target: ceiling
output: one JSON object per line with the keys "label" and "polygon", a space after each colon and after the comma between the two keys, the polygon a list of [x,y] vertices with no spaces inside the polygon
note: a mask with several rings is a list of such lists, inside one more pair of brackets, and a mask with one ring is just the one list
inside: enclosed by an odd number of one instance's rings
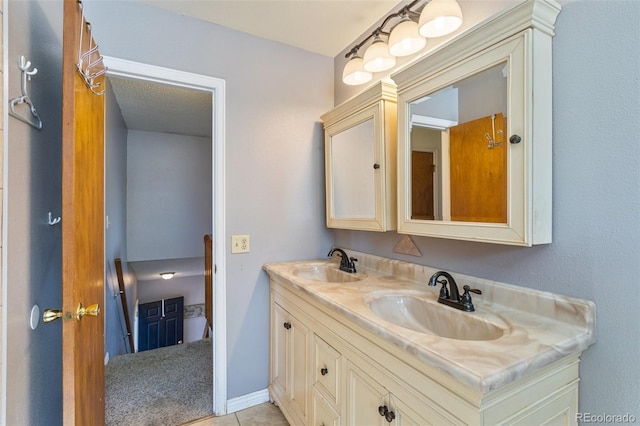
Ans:
{"label": "ceiling", "polygon": [[177,86],[121,77],[107,76],[111,85],[124,120],[129,130],[134,130],[176,134],[203,137],[212,137],[212,97],[210,92],[200,91]]}
{"label": "ceiling", "polygon": [[177,277],[181,277],[197,275],[204,275],[204,257],[199,258],[165,259],[160,260],[144,261],[128,262],[128,264],[134,272],[138,281],[155,280],[161,279],[159,274],[163,272],[175,272]]}
{"label": "ceiling", "polygon": [[144,3],[170,11],[216,24],[327,56],[334,57],[352,43],[379,20],[388,14],[401,1],[395,0],[139,0]]}

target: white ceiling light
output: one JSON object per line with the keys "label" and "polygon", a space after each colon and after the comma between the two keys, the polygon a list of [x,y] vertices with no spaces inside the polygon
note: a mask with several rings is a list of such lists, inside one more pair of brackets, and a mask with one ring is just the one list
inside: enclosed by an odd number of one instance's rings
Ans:
{"label": "white ceiling light", "polygon": [[346,65],[343,71],[343,82],[348,85],[358,85],[363,84],[369,82],[372,78],[372,74],[364,69],[363,64],[363,59],[357,55],[357,52]]}
{"label": "white ceiling light", "polygon": [[[421,0],[414,0],[396,12],[389,14],[373,32],[349,51],[345,56],[350,59],[343,70],[343,82],[348,85],[357,85],[366,83],[372,80],[372,73],[389,70],[396,65],[396,57],[412,55],[423,49],[426,44],[425,37],[440,37],[450,33],[459,28],[462,22],[462,12],[456,0],[430,0],[419,13]],[[392,20],[401,17],[390,33],[384,31],[385,26]],[[373,42],[366,50],[363,58],[359,57],[357,51],[373,38]],[[388,44],[382,40],[381,35],[389,36]],[[415,23],[419,16],[419,24]]]}
{"label": "white ceiling light", "polygon": [[424,8],[421,13],[419,23],[419,31],[422,36],[430,38],[440,37],[451,33],[456,30],[461,26],[463,20],[461,8],[456,0],[431,0]]}
{"label": "white ceiling light", "polygon": [[385,71],[394,67],[396,62],[396,58],[389,53],[389,45],[383,41],[379,34],[376,34],[374,38],[373,42],[365,52],[363,59],[365,70],[371,72],[380,72]]}
{"label": "white ceiling light", "polygon": [[392,30],[389,39],[389,54],[399,57],[407,56],[416,53],[426,46],[426,39],[419,34],[417,23],[409,18],[408,13],[404,13],[401,20]]}
{"label": "white ceiling light", "polygon": [[164,273],[160,273],[161,278],[165,280],[169,280],[173,278],[175,274],[175,272],[162,272]]}

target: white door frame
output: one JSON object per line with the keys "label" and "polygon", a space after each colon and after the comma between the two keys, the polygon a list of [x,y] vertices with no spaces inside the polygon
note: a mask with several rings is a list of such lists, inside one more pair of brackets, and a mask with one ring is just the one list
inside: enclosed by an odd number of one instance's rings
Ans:
{"label": "white door frame", "polygon": [[225,222],[225,81],[221,79],[112,57],[104,56],[104,64],[108,67],[107,75],[126,77],[211,92],[213,109],[212,122],[213,212],[213,260],[216,270],[213,276],[213,376],[213,412],[217,415],[224,415],[227,411],[226,311]]}

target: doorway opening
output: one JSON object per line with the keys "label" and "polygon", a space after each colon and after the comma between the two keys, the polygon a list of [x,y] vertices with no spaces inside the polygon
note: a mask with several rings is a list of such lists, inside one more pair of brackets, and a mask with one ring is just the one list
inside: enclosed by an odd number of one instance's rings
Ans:
{"label": "doorway opening", "polygon": [[[106,77],[121,78],[140,81],[151,84],[157,84],[207,93],[211,100],[211,187],[212,192],[211,227],[213,236],[212,261],[215,266],[215,272],[213,276],[212,306],[213,312],[212,337],[213,365],[213,414],[218,415],[226,414],[226,310],[225,248],[224,183],[225,172],[224,155],[225,150],[224,129],[225,84],[224,80],[206,76],[105,56],[104,62],[108,69]],[[105,292],[109,291],[105,284]]]}

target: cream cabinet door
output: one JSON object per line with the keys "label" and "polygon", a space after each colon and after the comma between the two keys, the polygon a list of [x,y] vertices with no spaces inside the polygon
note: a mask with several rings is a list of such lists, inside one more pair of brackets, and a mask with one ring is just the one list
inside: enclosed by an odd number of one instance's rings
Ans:
{"label": "cream cabinet door", "polygon": [[[394,425],[397,426],[444,426],[457,424],[452,419],[448,419],[438,412],[424,401],[416,398],[405,395],[402,396],[393,394],[389,398],[389,409],[393,411],[395,416]],[[458,425],[461,422],[457,421]]]}
{"label": "cream cabinet door", "polygon": [[387,389],[354,364],[347,361],[346,374],[346,402],[345,406],[346,414],[346,424],[356,426],[387,426],[388,424],[384,416],[380,414],[380,407],[388,407],[388,403],[386,399],[388,395]]}
{"label": "cream cabinet door", "polygon": [[306,424],[308,412],[309,378],[307,367],[310,361],[309,357],[310,335],[308,327],[277,304],[274,304],[272,331],[274,341],[272,348],[272,387],[275,399],[284,404],[298,417],[301,423]]}
{"label": "cream cabinet door", "polygon": [[287,355],[287,341],[288,331],[284,324],[288,321],[289,314],[277,304],[273,304],[273,314],[272,328],[271,365],[271,384],[274,395],[278,399],[282,399],[287,391],[287,377],[288,377],[286,365]]}
{"label": "cream cabinet door", "polygon": [[392,82],[381,81],[357,96],[336,107],[322,116],[325,132],[326,223],[328,228],[335,228],[383,232],[396,229],[396,154],[397,112],[395,86]]}
{"label": "cream cabinet door", "polygon": [[325,400],[323,396],[314,388],[312,398],[312,426],[340,426],[340,415],[334,410],[329,402]]}

